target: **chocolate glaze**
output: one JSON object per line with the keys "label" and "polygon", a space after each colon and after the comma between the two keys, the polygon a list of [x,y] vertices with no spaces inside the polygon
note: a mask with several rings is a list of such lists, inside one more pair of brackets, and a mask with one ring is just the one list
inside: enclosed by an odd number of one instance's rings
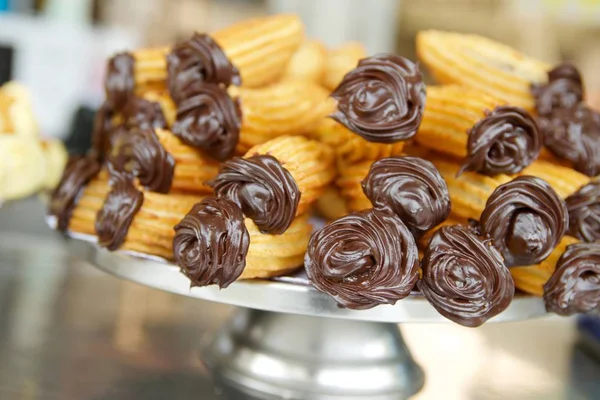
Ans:
{"label": "chocolate glaze", "polygon": [[114,128],[112,121],[114,114],[112,107],[108,102],[104,102],[94,116],[94,120],[92,136],[92,155],[100,162],[104,161],[110,148],[111,135]]}
{"label": "chocolate glaze", "polygon": [[543,144],[542,135],[534,119],[524,109],[508,106],[501,106],[490,112],[486,112],[486,117],[477,122],[468,133],[468,141],[467,145],[468,155],[459,173],[466,171],[474,171],[488,175],[494,175],[503,173],[510,174],[518,173],[534,161],[539,155]]}
{"label": "chocolate glaze", "polygon": [[107,101],[114,110],[121,110],[125,105],[133,93],[135,85],[134,70],[135,59],[131,53],[123,52],[115,55],[108,61],[107,72],[104,82]]}
{"label": "chocolate glaze", "polygon": [[184,96],[178,107],[176,122],[172,128],[172,132],[189,145],[203,150],[208,154],[221,161],[231,157],[238,143],[241,125],[242,113],[238,99],[233,100],[223,88],[218,85],[199,82],[191,86],[185,91]]}
{"label": "chocolate glaze", "polygon": [[121,130],[113,136],[111,152],[107,162],[111,175],[118,174],[124,174],[130,177],[137,177],[141,185],[145,186],[148,190],[161,193],[168,193],[172,183],[175,167],[175,160],[171,154],[166,151],[152,128],[144,129],[135,128],[128,130]]}
{"label": "chocolate glaze", "polygon": [[515,287],[509,270],[505,267],[501,256],[489,239],[483,239],[477,236],[469,229],[463,226],[457,225],[443,227],[436,232],[428,244],[422,262],[422,277],[418,284],[418,288],[439,313],[462,326],[476,327],[503,311],[509,306],[514,295]]}
{"label": "chocolate glaze", "polygon": [[337,220],[318,231],[311,238],[305,258],[305,267],[308,278],[315,288],[332,296],[341,306],[353,309],[368,309],[381,304],[392,304],[408,295],[415,285],[418,278],[418,253],[415,241],[409,230],[396,215],[388,211],[371,209],[350,214]]}
{"label": "chocolate glaze", "polygon": [[384,158],[372,164],[369,173],[362,184],[363,190],[375,208],[389,208],[393,212],[398,215],[416,237],[419,237],[446,219],[449,215],[451,204],[446,183],[432,163],[428,161],[417,157],[404,156]]}
{"label": "chocolate glaze", "polygon": [[95,223],[95,228],[99,245],[113,251],[121,247],[125,240],[130,226],[135,216],[141,207],[144,199],[143,193],[136,189],[134,185],[130,180],[123,176],[118,176],[113,178],[111,188],[106,197],[103,206],[97,213]]}
{"label": "chocolate glaze", "polygon": [[536,264],[544,260],[552,251],[560,241],[564,235],[568,226],[568,215],[565,203],[556,193],[548,183],[541,179],[530,176],[521,176],[505,184],[499,186],[488,199],[480,221],[482,233],[490,237],[503,256],[507,266],[523,266]]}
{"label": "chocolate glaze", "polygon": [[595,179],[585,185],[565,200],[569,216],[569,235],[576,237],[586,242],[592,242],[600,239],[600,179]]}
{"label": "chocolate glaze", "polygon": [[221,198],[226,198],[237,204],[246,216],[252,219],[262,233],[279,234],[285,232],[292,222],[296,214],[301,194],[293,176],[281,165],[277,159],[269,155],[257,155],[247,158],[236,157],[221,164],[218,176],[208,184],[215,189],[215,194]]}
{"label": "chocolate glaze", "polygon": [[163,113],[161,105],[157,102],[150,101],[133,95],[126,104],[123,110],[124,124],[128,129],[137,128],[143,129],[158,128],[166,128],[167,126],[166,120]]}
{"label": "chocolate glaze", "polygon": [[547,116],[551,114],[558,109],[569,109],[578,105],[583,99],[583,88],[581,75],[575,66],[569,63],[562,63],[557,66],[548,73],[549,79],[548,84],[534,87],[533,92],[536,99],[536,107],[538,115]]}
{"label": "chocolate glaze", "polygon": [[203,286],[216,284],[221,288],[226,288],[241,275],[245,267],[247,254],[250,242],[249,235],[244,223],[244,219],[241,209],[229,199],[207,198],[200,203],[196,204],[175,228],[175,235],[173,241],[173,249],[176,262],[181,268],[182,272],[190,279],[192,286]]}
{"label": "chocolate glaze", "polygon": [[167,57],[168,75],[167,82],[172,99],[178,104],[182,99],[181,95],[188,87],[196,82],[206,82],[216,84],[221,84],[227,87],[231,84],[241,85],[241,79],[239,71],[234,67],[218,44],[209,35],[196,33],[191,38],[176,45]]}
{"label": "chocolate glaze", "polygon": [[591,109],[581,102],[578,106],[570,109],[557,109],[549,116],[538,120],[544,135],[545,145],[556,155],[573,163],[576,170],[590,176],[600,175],[600,113]]}
{"label": "chocolate glaze", "polygon": [[382,54],[360,60],[356,69],[349,72],[331,95],[338,101],[337,111],[330,117],[370,142],[391,143],[412,138],[416,133],[420,125],[426,98],[425,88],[418,65],[403,57],[387,54]]}
{"label": "chocolate glaze", "polygon": [[569,245],[559,260],[552,276],[544,286],[544,300],[547,311],[554,312],[560,315],[570,315],[578,313],[600,312],[600,242],[593,243],[580,243]]}
{"label": "chocolate glaze", "polygon": [[61,179],[58,185],[55,189],[51,197],[49,209],[49,214],[56,217],[57,221],[57,229],[64,232],[68,227],[72,213],[84,186],[98,174],[100,170],[100,165],[94,157],[77,157],[79,158],[69,160],[66,166]]}

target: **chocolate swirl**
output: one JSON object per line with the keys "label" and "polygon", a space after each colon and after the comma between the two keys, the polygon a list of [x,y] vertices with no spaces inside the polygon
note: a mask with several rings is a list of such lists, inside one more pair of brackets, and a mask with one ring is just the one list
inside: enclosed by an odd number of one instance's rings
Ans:
{"label": "chocolate swirl", "polygon": [[556,193],[548,183],[541,179],[530,176],[521,176],[505,184],[499,186],[488,199],[480,221],[482,233],[490,237],[503,256],[507,266],[522,266],[538,264],[548,256],[560,241],[564,235],[568,226],[568,215],[565,203]]}
{"label": "chocolate swirl", "polygon": [[505,267],[501,256],[489,240],[482,239],[463,226],[445,226],[438,230],[431,239],[425,251],[422,263],[422,278],[418,283],[418,288],[440,314],[461,325],[471,327],[479,326],[508,307],[514,295],[515,287],[509,270]]}
{"label": "chocolate swirl", "polygon": [[547,116],[557,109],[569,109],[578,105],[583,99],[583,88],[581,76],[579,72],[575,66],[569,63],[563,63],[552,69],[548,74],[550,83],[533,88],[533,92],[536,99],[536,107],[538,115]]}
{"label": "chocolate swirl", "polygon": [[556,155],[573,163],[576,170],[590,176],[600,175],[600,114],[581,103],[576,107],[569,109],[559,109],[554,111],[551,116],[538,119],[544,135],[545,145]]}
{"label": "chocolate swirl", "polygon": [[133,183],[128,179],[123,176],[116,176],[112,183],[111,189],[105,199],[103,206],[97,213],[95,223],[95,228],[99,245],[113,251],[121,247],[125,240],[131,224],[135,216],[141,207],[144,199],[143,193],[136,189]]}
{"label": "chocolate swirl", "polygon": [[107,74],[105,78],[105,90],[107,100],[114,110],[121,110],[125,105],[133,93],[135,85],[134,72],[135,59],[131,53],[123,52],[115,55],[109,60],[107,68]]}
{"label": "chocolate swirl", "polygon": [[331,95],[338,101],[337,111],[330,117],[370,142],[391,143],[412,138],[416,133],[421,122],[426,99],[425,88],[418,64],[400,56],[381,54],[360,60],[356,69],[346,74],[343,80]]}
{"label": "chocolate swirl", "polygon": [[569,218],[569,235],[576,237],[585,242],[592,242],[600,239],[600,179],[594,179],[589,183],[580,188],[578,191],[566,198],[565,202],[567,207]]}
{"label": "chocolate swirl", "polygon": [[200,203],[196,204],[175,228],[175,235],[173,241],[173,247],[176,263],[180,266],[183,273],[190,279],[192,286],[203,286],[216,284],[221,288],[226,288],[241,275],[245,267],[247,254],[250,242],[249,234],[244,223],[244,217],[240,208],[228,199],[206,198]]}
{"label": "chocolate swirl", "polygon": [[100,165],[94,157],[82,157],[69,160],[62,177],[58,185],[55,189],[51,197],[49,209],[49,214],[56,217],[57,223],[56,225],[58,230],[65,231],[68,227],[71,215],[84,186],[100,172]]}
{"label": "chocolate swirl", "polygon": [[474,171],[488,175],[494,175],[503,173],[510,174],[518,173],[534,161],[539,155],[543,144],[542,135],[535,121],[525,110],[515,107],[503,106],[497,108],[491,112],[486,112],[486,117],[477,122],[468,133],[467,151],[468,155],[459,173],[466,171]]}
{"label": "chocolate swirl", "polygon": [[168,85],[171,96],[175,102],[179,103],[182,99],[181,95],[188,87],[196,82],[206,82],[216,84],[221,84],[227,87],[231,84],[241,85],[241,79],[239,71],[233,66],[219,45],[209,35],[196,33],[191,38],[176,45],[167,57]]}
{"label": "chocolate swirl", "polygon": [[108,165],[111,175],[118,174],[125,174],[138,178],[141,185],[145,186],[148,190],[161,193],[168,193],[172,183],[175,167],[175,160],[171,154],[166,151],[153,129],[137,129],[122,130],[114,134],[111,151],[108,160]]}
{"label": "chocolate swirl", "polygon": [[354,309],[368,309],[381,304],[392,304],[408,295],[415,285],[418,278],[418,253],[415,241],[409,230],[396,215],[384,210],[371,209],[350,214],[335,221],[315,233],[310,240],[305,258],[305,267],[308,278],[316,289],[332,296],[341,306]]}
{"label": "chocolate swirl", "polygon": [[389,207],[391,211],[398,215],[417,238],[446,219],[449,215],[451,204],[446,183],[439,172],[431,162],[417,157],[404,156],[385,158],[372,164],[369,173],[362,184],[363,190],[375,208],[384,208]]}
{"label": "chocolate swirl", "polygon": [[149,101],[145,99],[133,96],[129,99],[123,110],[124,124],[128,129],[137,128],[143,129],[160,128],[166,128],[167,124],[161,106],[158,102]]}
{"label": "chocolate swirl", "polygon": [[568,246],[565,252],[558,261],[555,272],[544,286],[544,299],[546,310],[562,315],[570,315],[578,313],[600,312],[600,243],[579,243]]}
{"label": "chocolate swirl", "polygon": [[92,156],[100,162],[103,162],[110,148],[111,135],[114,128],[112,120],[114,113],[112,107],[108,102],[104,102],[94,116],[94,120],[92,136]]}
{"label": "chocolate swirl", "polygon": [[203,150],[218,160],[222,161],[230,157],[236,148],[239,138],[242,114],[238,99],[233,100],[223,88],[214,84],[196,83],[185,91],[185,99],[180,102],[177,113],[177,118],[171,131],[189,145]]}
{"label": "chocolate swirl", "polygon": [[285,232],[292,222],[296,214],[301,194],[295,180],[288,170],[283,167],[275,157],[268,155],[258,155],[247,158],[237,157],[222,164],[218,176],[208,184],[215,189],[215,194],[219,197],[229,199],[239,206],[247,217],[251,218],[257,226],[263,233],[278,234]]}

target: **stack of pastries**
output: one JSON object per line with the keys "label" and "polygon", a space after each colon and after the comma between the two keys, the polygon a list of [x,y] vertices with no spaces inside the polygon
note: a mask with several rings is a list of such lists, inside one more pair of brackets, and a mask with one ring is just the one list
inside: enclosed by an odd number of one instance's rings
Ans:
{"label": "stack of pastries", "polygon": [[[584,104],[582,79],[573,65],[552,67],[482,37],[435,31],[421,32],[417,39],[418,56],[439,84],[425,87],[418,63],[388,53],[367,57],[361,44],[351,43],[332,50],[304,37],[302,22],[294,15],[277,15],[243,22],[213,33],[195,33],[188,39],[167,48],[138,50],[115,55],[108,61],[105,102],[97,115],[89,155],[71,160],[53,196],[49,212],[58,230],[95,239],[101,247],[165,259],[177,264],[195,287],[216,284],[223,289],[238,279],[275,277],[304,268],[311,284],[346,308],[365,309],[392,303],[418,291],[445,317],[464,326],[478,326],[508,308],[517,289],[543,297],[548,310],[564,315],[600,310],[600,186],[594,177],[600,157],[600,115]],[[317,214],[329,223],[314,232],[308,219]]]}

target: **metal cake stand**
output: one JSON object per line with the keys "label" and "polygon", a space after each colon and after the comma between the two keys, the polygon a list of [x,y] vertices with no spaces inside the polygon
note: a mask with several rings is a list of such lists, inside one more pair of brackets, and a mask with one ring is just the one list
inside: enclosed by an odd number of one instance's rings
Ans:
{"label": "metal cake stand", "polygon": [[[252,398],[265,399],[393,399],[406,398],[418,392],[424,383],[424,372],[415,362],[403,340],[397,324],[413,322],[448,322],[421,295],[412,295],[393,306],[386,305],[363,311],[355,311],[341,308],[328,296],[305,284],[300,279],[285,281],[237,281],[222,291],[216,287],[190,288],[189,280],[174,266],[157,260],[137,258],[127,254],[109,252],[94,245],[77,240],[69,240],[74,252],[93,265],[109,273],[128,280],[176,294],[233,305],[240,308],[203,351],[203,359],[218,380],[234,387]],[[521,295],[514,298],[509,308],[488,322],[518,321],[541,316],[545,313],[542,299]]]}

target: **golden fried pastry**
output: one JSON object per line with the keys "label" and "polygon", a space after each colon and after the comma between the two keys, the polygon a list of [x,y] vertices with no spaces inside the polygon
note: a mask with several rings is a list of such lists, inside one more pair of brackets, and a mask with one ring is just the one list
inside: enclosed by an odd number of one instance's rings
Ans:
{"label": "golden fried pastry", "polygon": [[333,221],[342,217],[350,213],[350,211],[346,200],[337,186],[333,185],[329,185],[325,191],[317,200],[315,204],[315,210],[319,215],[329,221]]}
{"label": "golden fried pastry", "polygon": [[95,227],[95,219],[98,212],[104,204],[104,200],[110,189],[107,174],[102,174],[93,179],[83,188],[80,196],[76,201],[70,218],[68,222],[68,231],[78,233],[96,236]]}
{"label": "golden fried pastry", "polygon": [[218,174],[218,162],[197,150],[186,145],[169,131],[164,129],[136,129],[127,130],[122,129],[115,132],[112,136],[111,152],[108,158],[109,168],[113,174],[127,173],[137,177],[139,184],[151,191],[162,193],[209,193],[213,190],[204,183]]}
{"label": "golden fried pastry", "polygon": [[366,51],[363,45],[357,42],[349,42],[336,49],[329,51],[326,57],[325,64],[325,70],[323,78],[323,85],[330,90],[334,90],[339,84],[347,73],[356,67],[359,60],[366,57]]}
{"label": "golden fried pastry", "polygon": [[263,143],[279,136],[307,134],[313,130],[334,108],[334,101],[328,97],[329,93],[316,83],[304,81],[293,81],[285,80],[268,87],[257,89],[249,89],[232,87],[229,92],[234,97],[240,98],[242,117],[238,151],[247,151],[250,147]]}
{"label": "golden fried pastry", "polygon": [[327,117],[322,120],[310,134],[310,136],[334,148],[339,168],[342,169],[349,165],[356,164],[362,161],[375,161],[382,158],[400,154],[406,142],[400,141],[395,143],[389,144],[369,142],[334,120]]}
{"label": "golden fried pastry", "polygon": [[558,262],[568,246],[572,244],[579,243],[578,239],[569,236],[565,236],[558,245],[547,258],[540,263],[535,265],[509,268],[516,287],[521,290],[541,297],[544,293],[544,285],[552,275],[556,268]]}
{"label": "golden fried pastry", "polygon": [[28,196],[35,193],[43,187],[44,181],[46,176],[44,151],[38,139],[22,135],[0,135],[0,201],[15,199]]}
{"label": "golden fried pastry", "polygon": [[327,49],[320,41],[314,40],[307,40],[295,52],[287,65],[282,78],[287,79],[309,81],[321,84],[324,74]]}
{"label": "golden fried pastry", "polygon": [[12,81],[0,86],[0,134],[9,134],[33,138],[37,138],[39,134],[39,129],[33,111],[30,95],[26,88],[15,81]]}
{"label": "golden fried pastry", "polygon": [[362,161],[357,163],[344,166],[343,168],[339,168],[338,173],[339,174],[336,180],[336,184],[340,191],[341,195],[345,198],[347,206],[350,211],[358,211],[367,209],[372,207],[371,201],[367,197],[363,191],[361,184],[368,174],[373,161]]}
{"label": "golden fried pastry", "polygon": [[431,30],[427,30],[418,33],[416,43],[418,56],[438,82],[444,84],[458,84],[483,91],[512,105],[531,111],[535,110],[535,100],[531,92],[532,85],[546,82],[549,65],[529,57],[508,46],[477,35]]}
{"label": "golden fried pastry", "polygon": [[333,151],[327,146],[301,136],[283,136],[250,149],[243,158],[237,157],[222,164],[218,175],[210,184],[214,189],[217,196],[231,200],[241,208],[246,216],[252,219],[263,232],[278,234],[285,232],[295,216],[303,214],[323,193],[336,174]]}
{"label": "golden fried pastry", "polygon": [[50,190],[54,189],[59,182],[68,159],[68,154],[62,142],[57,139],[48,139],[40,141],[44,153],[45,167],[45,177],[43,185],[43,189]]}
{"label": "golden fried pastry", "polygon": [[275,276],[287,273],[301,266],[312,229],[308,221],[308,214],[295,218],[285,233],[278,235],[265,234],[248,218],[244,218],[242,211],[234,202],[223,198],[208,198],[195,205],[175,227],[175,235],[173,245],[176,263],[181,267],[183,273],[190,279],[192,286],[203,286],[216,284],[223,289],[236,280],[243,278],[262,278]]}
{"label": "golden fried pastry", "polygon": [[427,87],[427,100],[422,122],[414,140],[421,146],[460,158],[463,162],[463,170],[479,172],[488,175],[518,173],[537,158],[542,148],[542,135],[534,119],[523,109],[501,105],[503,103],[476,89],[454,85],[444,85]]}

